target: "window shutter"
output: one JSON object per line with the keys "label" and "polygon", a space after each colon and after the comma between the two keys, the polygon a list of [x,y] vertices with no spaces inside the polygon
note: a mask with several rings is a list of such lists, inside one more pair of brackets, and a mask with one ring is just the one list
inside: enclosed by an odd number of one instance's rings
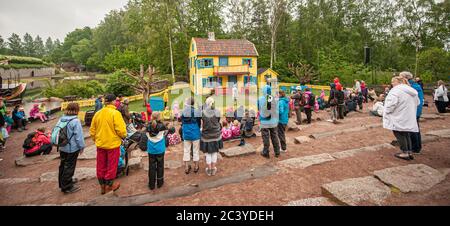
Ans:
{"label": "window shutter", "polygon": [[207,78],[202,78],[202,87],[206,87],[207,82]]}

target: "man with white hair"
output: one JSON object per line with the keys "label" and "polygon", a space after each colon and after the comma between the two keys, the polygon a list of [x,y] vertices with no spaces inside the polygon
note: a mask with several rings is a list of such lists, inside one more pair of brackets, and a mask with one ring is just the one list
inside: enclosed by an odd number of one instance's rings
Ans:
{"label": "man with white hair", "polygon": [[411,138],[412,146],[413,153],[418,154],[420,153],[422,146],[421,142],[421,138],[419,122],[420,116],[421,118],[423,104],[424,102],[424,95],[422,87],[413,79],[413,76],[411,72],[404,71],[398,75],[406,79],[407,79],[412,88],[413,88],[418,92],[418,96],[420,101],[420,103],[417,108],[416,116],[417,124],[419,128],[419,132],[411,134]]}

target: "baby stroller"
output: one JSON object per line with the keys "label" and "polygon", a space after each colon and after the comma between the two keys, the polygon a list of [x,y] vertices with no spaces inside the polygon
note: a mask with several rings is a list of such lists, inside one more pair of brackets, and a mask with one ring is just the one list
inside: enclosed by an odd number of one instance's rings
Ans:
{"label": "baby stroller", "polygon": [[141,114],[134,112],[132,114],[131,112],[131,117],[132,123],[136,129],[140,130],[141,129],[144,127],[145,127],[145,120],[143,119]]}

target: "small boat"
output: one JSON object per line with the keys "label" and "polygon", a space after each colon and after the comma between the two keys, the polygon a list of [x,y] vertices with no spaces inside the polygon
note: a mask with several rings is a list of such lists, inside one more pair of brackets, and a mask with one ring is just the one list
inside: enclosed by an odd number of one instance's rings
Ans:
{"label": "small boat", "polygon": [[0,96],[4,98],[5,99],[7,103],[16,104],[21,103],[26,90],[27,84],[25,83],[18,83],[14,84],[2,84],[0,91]]}

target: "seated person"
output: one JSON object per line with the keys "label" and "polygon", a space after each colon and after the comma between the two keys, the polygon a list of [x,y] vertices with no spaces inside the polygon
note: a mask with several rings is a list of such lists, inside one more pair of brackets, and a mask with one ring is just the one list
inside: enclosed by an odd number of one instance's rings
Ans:
{"label": "seated person", "polygon": [[47,110],[46,105],[43,101],[39,106],[39,112],[43,114],[47,117],[51,116],[50,115],[50,111]]}
{"label": "seated person", "polygon": [[38,118],[40,119],[42,123],[44,123],[48,120],[47,116],[43,113],[40,112],[39,106],[38,104],[34,104],[32,109],[31,109],[29,113],[30,117],[34,119],[38,119]]}
{"label": "seated person", "polygon": [[181,137],[176,132],[176,131],[175,127],[171,127],[168,132],[168,133],[167,137],[169,146],[174,146],[182,142],[181,139]]}
{"label": "seated person", "polygon": [[375,116],[382,117],[383,115],[384,105],[383,103],[384,99],[384,95],[382,94],[380,94],[380,96],[377,100],[373,106],[372,110],[369,113],[370,115]]}
{"label": "seated person", "polygon": [[225,119],[222,123],[222,131],[221,129],[222,135],[222,139],[225,140],[223,141],[228,140],[232,138],[232,132],[230,128],[229,127],[227,119],[226,121]]}
{"label": "seated person", "polygon": [[240,124],[238,120],[234,120],[234,121],[231,126],[230,128],[232,133],[232,138],[236,138],[240,137]]}
{"label": "seated person", "polygon": [[226,111],[226,119],[229,125],[230,124],[234,121],[235,118],[234,117],[234,111],[233,107],[229,107]]}
{"label": "seated person", "polygon": [[47,155],[51,153],[52,147],[50,137],[49,135],[45,133],[46,129],[44,128],[39,128],[36,132],[30,133],[25,140],[23,145],[24,151],[24,155],[27,157],[35,156],[43,154],[43,155]]}
{"label": "seated person", "polygon": [[374,89],[375,88],[370,88],[368,92],[368,99],[372,101],[378,100],[377,99],[377,95]]}
{"label": "seated person", "polygon": [[346,107],[347,113],[354,111],[356,111],[358,103],[357,104],[357,99],[355,98],[357,98],[355,94],[351,94],[350,98],[346,101]]}
{"label": "seated person", "polygon": [[26,119],[24,111],[24,108],[18,105],[16,106],[15,106],[13,111],[12,114],[12,118],[14,122],[14,127],[18,129],[19,132],[22,132],[23,130],[27,130],[26,126],[28,122]]}

